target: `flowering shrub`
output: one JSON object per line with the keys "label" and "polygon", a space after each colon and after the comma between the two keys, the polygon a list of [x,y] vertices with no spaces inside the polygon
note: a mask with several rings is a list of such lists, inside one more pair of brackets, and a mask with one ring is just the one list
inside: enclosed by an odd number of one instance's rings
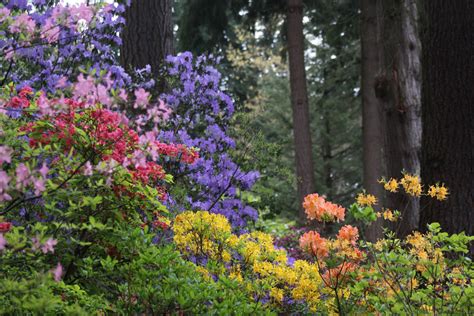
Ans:
{"label": "flowering shrub", "polygon": [[[325,287],[330,289],[330,305],[332,310],[340,314],[351,313],[372,313],[376,312],[402,314],[458,314],[468,311],[472,306],[474,295],[472,284],[473,271],[471,260],[464,255],[468,253],[468,245],[474,238],[459,234],[450,235],[442,232],[438,224],[429,225],[429,232],[425,234],[415,232],[403,240],[397,239],[392,232],[387,232],[387,237],[374,243],[358,241],[358,229],[349,225],[343,226],[339,231],[335,239],[321,237],[319,233],[311,231],[304,234],[300,240],[301,247],[314,256]],[[421,181],[417,175],[405,174],[401,180],[393,179],[380,181],[388,192],[397,192],[399,184],[408,195],[417,197],[424,194],[443,201],[449,192],[443,185],[431,185],[427,192],[423,192]],[[367,224],[381,216],[390,221],[396,221],[400,216],[400,212],[385,209],[377,214],[371,207],[378,202],[373,195],[361,193],[350,210],[353,216]],[[308,219],[314,211],[314,204],[305,203]]]}
{"label": "flowering shrub", "polygon": [[[180,165],[194,163],[198,157],[195,151],[183,145],[167,144],[137,133],[126,124],[127,120],[121,115],[105,108],[100,104],[62,97],[48,98],[42,93],[25,87],[17,93],[14,86],[3,87],[0,97],[0,125],[2,129],[0,134],[1,200],[0,244],[2,311],[29,311],[33,313],[60,313],[67,312],[88,313],[101,311],[109,313],[163,313],[175,311],[205,313],[209,310],[229,313],[237,304],[242,312],[248,313],[261,311],[262,305],[252,301],[238,287],[237,283],[229,279],[210,283],[195,273],[196,267],[185,262],[170,248],[158,248],[153,242],[162,229],[166,229],[169,222],[167,210],[162,203],[173,179],[159,163],[165,161]],[[150,279],[155,281],[150,288]]]}
{"label": "flowering shrub", "polygon": [[220,74],[213,66],[218,61],[211,56],[201,56],[195,59],[188,51],[175,57],[169,56],[167,60],[166,74],[170,79],[170,91],[160,96],[172,110],[168,120],[166,129],[161,132],[159,138],[165,141],[182,143],[190,147],[196,147],[200,149],[200,157],[194,165],[184,166],[180,173],[186,175],[183,182],[187,189],[188,207],[195,210],[206,210],[226,216],[234,228],[244,228],[248,223],[256,220],[258,215],[256,210],[244,204],[238,196],[239,192],[251,189],[260,174],[256,171],[244,172],[231,157],[230,152],[235,149],[235,141],[229,137],[227,132],[234,110],[233,100],[221,90],[222,83]]}
{"label": "flowering shrub", "polygon": [[256,302],[261,302],[268,308],[284,311],[295,311],[304,310],[304,301],[309,302],[310,306],[314,306],[319,301],[321,294],[319,290],[322,283],[321,278],[317,271],[316,265],[302,260],[289,260],[285,250],[275,248],[272,237],[266,233],[258,232],[246,233],[239,236],[232,234],[227,220],[224,216],[203,211],[197,212],[185,212],[177,216],[173,225],[174,239],[177,247],[188,259],[202,267],[200,271],[210,279],[217,279],[224,275],[240,283],[241,288],[245,289],[253,297]]}
{"label": "flowering shrub", "polygon": [[114,77],[115,85],[120,86],[131,83],[131,78],[118,66],[115,46],[120,45],[121,40],[117,33],[123,26],[124,20],[119,14],[124,11],[124,6],[115,4],[88,6],[84,4],[73,6],[66,6],[59,4],[53,6],[49,5],[43,0],[22,1],[7,1],[7,5],[0,3],[0,67],[2,74],[2,85],[12,81],[22,86],[27,85],[37,89],[44,89],[52,92],[70,85],[77,77],[81,68],[88,71],[92,69],[109,71]]}
{"label": "flowering shrub", "polygon": [[[386,314],[461,314],[469,310],[474,299],[472,280],[474,273],[471,260],[464,255],[468,252],[468,245],[474,238],[461,234],[449,235],[442,232],[438,224],[431,224],[427,234],[416,232],[402,240],[396,238],[393,233],[387,231],[387,237],[373,244],[359,240],[359,228],[349,225],[342,226],[334,238],[322,236],[316,231],[306,231],[300,238],[300,247],[308,254],[305,259],[293,260],[285,251],[274,246],[273,238],[266,233],[255,232],[238,235],[233,234],[226,219],[220,215],[201,211],[183,213],[177,216],[173,225],[175,244],[186,258],[201,267],[198,271],[209,280],[216,280],[224,275],[235,280],[258,302],[263,303],[266,308],[286,313],[355,314],[379,313]],[[336,220],[345,216],[344,209],[315,194],[307,197],[304,204],[308,216],[325,220]],[[371,207],[378,201],[372,195],[363,193],[359,195],[353,208],[357,210],[369,209],[374,213],[364,220],[369,222],[381,214],[376,214]],[[417,188],[422,183],[410,174],[412,180],[406,190],[407,194],[419,194]],[[383,215],[388,220],[396,220],[400,213],[384,210]],[[336,209],[337,213],[329,211]]]}
{"label": "flowering shrub", "polygon": [[161,96],[162,101],[156,100],[157,94],[153,89],[156,78],[150,78],[150,67],[128,74],[124,72],[117,58],[118,46],[122,42],[118,34],[125,20],[120,16],[124,9],[123,4],[71,5],[48,5],[42,0],[35,0],[30,3],[26,1],[11,1],[5,6],[0,4],[2,25],[0,36],[0,69],[3,73],[2,84],[12,81],[22,87],[26,85],[49,92],[71,88],[75,100],[100,103],[107,109],[120,109],[126,112],[136,132],[153,131],[149,139],[157,138],[166,143],[181,143],[187,146],[200,148],[200,159],[191,166],[185,167],[162,161],[186,190],[174,190],[167,205],[173,209],[205,209],[225,215],[235,228],[243,229],[248,223],[257,220],[256,210],[244,204],[237,193],[250,189],[258,177],[257,171],[243,172],[231,157],[229,151],[235,148],[235,142],[226,134],[227,127],[234,111],[234,106],[230,97],[221,90],[220,74],[213,66],[217,59],[204,56],[194,59],[189,52],[175,57],[169,56],[163,74],[169,90]]}

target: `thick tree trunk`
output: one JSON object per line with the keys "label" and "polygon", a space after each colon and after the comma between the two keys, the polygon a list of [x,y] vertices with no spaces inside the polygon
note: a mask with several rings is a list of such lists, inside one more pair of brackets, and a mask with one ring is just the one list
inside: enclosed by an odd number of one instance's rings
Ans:
{"label": "thick tree trunk", "polygon": [[[375,93],[376,79],[380,72],[383,66],[381,23],[382,9],[380,0],[361,0],[361,7],[362,14],[361,21],[361,48],[362,70],[361,82],[363,131],[363,184],[368,193],[375,195],[378,199],[380,204],[383,200],[383,189],[377,181],[384,175],[383,162],[383,127],[384,125],[382,111],[382,106]],[[375,241],[378,238],[382,237],[382,220],[379,219],[366,230],[366,238],[371,241]]]}
{"label": "thick tree trunk", "polygon": [[433,184],[439,181],[446,184],[450,191],[447,201],[439,202],[428,197],[421,199],[420,229],[426,229],[426,225],[432,222],[439,222],[444,230],[450,233],[464,232],[473,236],[474,228],[474,112],[474,2],[470,0],[447,1],[441,0],[425,0],[422,13],[426,24],[422,37],[423,51],[423,84],[422,95],[423,107],[422,111],[423,125],[421,176],[425,184]]}
{"label": "thick tree trunk", "polygon": [[[385,127],[385,149],[386,177],[399,178],[402,171],[419,174],[420,170],[419,155],[421,147],[421,90],[420,43],[417,28],[418,18],[416,0],[401,0],[399,1],[383,1],[384,71],[379,75],[377,85],[376,94],[383,106]],[[385,200],[385,206],[391,209],[396,209],[402,212],[402,218],[394,227],[398,236],[403,237],[418,228],[419,216],[419,198],[399,194],[387,193]]]}
{"label": "thick tree trunk", "polygon": [[132,0],[130,5],[126,10],[124,15],[126,22],[125,28],[122,33],[121,62],[124,68],[128,71],[132,71],[136,68],[143,68],[147,65],[150,65],[153,73],[157,78],[160,65],[162,64],[166,56],[173,53],[173,33],[172,10],[172,0]]}
{"label": "thick tree trunk", "polygon": [[288,0],[287,22],[288,32],[287,36],[288,40],[289,69],[290,77],[291,99],[293,115],[293,128],[295,147],[297,185],[300,220],[306,219],[302,205],[304,197],[308,194],[313,193],[314,187],[314,178],[310,124],[308,101],[306,78],[304,58],[304,44],[303,25],[302,21],[303,17],[303,5],[302,0]]}
{"label": "thick tree trunk", "polygon": [[[404,236],[418,227],[419,213],[419,198],[409,198],[405,195],[389,193],[385,194],[381,185],[376,182],[381,176],[399,178],[402,171],[419,174],[419,154],[421,143],[421,130],[420,101],[421,97],[420,74],[420,46],[417,29],[417,10],[415,0],[386,1],[380,0],[363,0],[362,7],[362,75],[364,158],[364,186],[368,192],[376,195],[383,206],[402,211],[402,219],[395,228],[399,236]],[[368,229],[366,237],[371,240],[381,237],[382,227],[381,221],[377,221]]]}

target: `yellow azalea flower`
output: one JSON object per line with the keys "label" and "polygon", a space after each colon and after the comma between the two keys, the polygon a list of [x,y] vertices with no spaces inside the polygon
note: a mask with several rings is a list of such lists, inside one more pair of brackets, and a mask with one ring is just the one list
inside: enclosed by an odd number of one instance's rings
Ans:
{"label": "yellow azalea flower", "polygon": [[288,261],[286,253],[287,252],[283,250],[279,250],[278,252],[277,250],[277,255],[275,260],[280,263],[284,264]]}
{"label": "yellow azalea flower", "polygon": [[419,232],[415,232],[411,235],[409,235],[406,237],[407,243],[417,249],[425,249],[426,246],[428,242],[427,241],[423,235]]}
{"label": "yellow azalea flower", "polygon": [[253,272],[258,274],[262,276],[266,276],[270,275],[273,269],[273,265],[269,262],[263,261],[265,262],[256,261],[253,265]]}
{"label": "yellow azalea flower", "polygon": [[443,184],[442,186],[436,185],[431,185],[427,193],[429,196],[435,198],[440,201],[446,200],[449,193],[447,188]]}
{"label": "yellow azalea flower", "polygon": [[227,244],[228,243],[230,247],[235,247],[238,243],[239,242],[239,238],[235,235],[231,235],[227,240]]}
{"label": "yellow azalea flower", "polygon": [[422,187],[420,178],[417,176],[406,173],[404,176],[400,181],[400,182],[404,189],[406,193],[413,196],[418,197],[421,195],[422,191]]}
{"label": "yellow azalea flower", "polygon": [[378,241],[374,244],[374,248],[378,251],[382,251],[382,250],[384,246],[384,242],[380,240]]}
{"label": "yellow azalea flower", "polygon": [[371,206],[377,203],[377,198],[373,195],[360,193],[357,197],[357,203],[361,206]]}
{"label": "yellow azalea flower", "polygon": [[270,289],[270,296],[278,302],[282,302],[284,293],[282,289],[276,288],[275,287]]}
{"label": "yellow azalea flower", "polygon": [[231,259],[231,254],[227,251],[223,251],[222,256],[223,261],[225,262],[229,262]]}
{"label": "yellow azalea flower", "polygon": [[232,271],[231,273],[230,271],[229,277],[230,279],[235,280],[240,283],[243,282],[243,278],[240,272],[241,271]]}
{"label": "yellow azalea flower", "polygon": [[384,182],[384,189],[386,190],[394,193],[398,191],[398,188],[399,184],[397,180],[393,178],[390,178],[390,180],[386,182]]}
{"label": "yellow azalea flower", "polygon": [[[225,244],[231,234],[231,226],[227,219],[222,215],[209,213],[204,211],[193,212],[187,211],[176,216],[173,227],[174,236],[173,239],[178,249],[185,253],[193,254],[206,255],[213,259],[220,259],[221,245]],[[224,260],[230,261],[230,253],[222,253]]]}
{"label": "yellow azalea flower", "polygon": [[417,252],[418,258],[421,260],[427,260],[428,258],[428,253],[427,255],[426,251],[422,250],[418,251]]}
{"label": "yellow azalea flower", "polygon": [[383,218],[386,220],[393,222],[397,220],[397,219],[394,215],[392,211],[388,209],[386,209],[383,213]]}

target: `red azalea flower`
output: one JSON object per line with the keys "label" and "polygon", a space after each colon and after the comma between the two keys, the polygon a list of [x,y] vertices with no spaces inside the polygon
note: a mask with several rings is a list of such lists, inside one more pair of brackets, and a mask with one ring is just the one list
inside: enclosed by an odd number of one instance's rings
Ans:
{"label": "red azalea flower", "polygon": [[10,230],[12,226],[13,225],[9,222],[0,222],[0,233],[5,233],[9,231],[10,231]]}

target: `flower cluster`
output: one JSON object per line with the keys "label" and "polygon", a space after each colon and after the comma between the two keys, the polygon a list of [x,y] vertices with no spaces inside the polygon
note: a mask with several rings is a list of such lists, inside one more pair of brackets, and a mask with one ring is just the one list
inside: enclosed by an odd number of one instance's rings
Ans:
{"label": "flower cluster", "polygon": [[[313,256],[317,264],[317,270],[324,285],[322,291],[329,289],[330,300],[335,308],[329,311],[341,313],[372,313],[380,310],[401,311],[405,313],[422,310],[431,311],[448,306],[456,310],[456,299],[466,302],[461,294],[469,288],[468,274],[465,269],[465,264],[471,260],[461,255],[468,252],[468,242],[474,238],[460,234],[451,236],[442,232],[437,223],[430,225],[427,233],[414,232],[403,240],[398,239],[389,231],[386,239],[379,239],[376,243],[360,242],[358,228],[348,225],[341,227],[335,238],[323,238],[318,232],[310,231],[303,234],[300,239],[301,248]],[[390,221],[396,221],[400,216],[400,212],[382,208],[382,212],[374,213],[372,206],[376,201],[375,197],[362,193],[357,196],[357,203],[351,206],[351,212],[356,219],[367,219],[366,223],[370,223],[378,216]],[[405,174],[402,180],[391,179],[384,183],[387,190],[394,191],[401,185],[408,194],[415,196],[422,194],[420,180],[416,176]],[[431,187],[427,194],[436,197],[445,198],[446,191],[443,186],[436,185]],[[326,202],[318,199],[320,203]]]}
{"label": "flower cluster", "polygon": [[[348,225],[344,225],[339,231],[336,239],[332,240],[321,237],[319,233],[312,231],[307,232],[301,237],[300,242],[301,247],[313,255],[314,255],[319,264],[320,271],[323,275],[323,279],[326,285],[331,288],[337,287],[349,277],[348,273],[353,271],[358,265],[364,257],[364,256],[357,246],[357,241],[359,237],[358,228]],[[332,267],[335,262],[337,265]]]}
{"label": "flower cluster", "polygon": [[256,231],[238,236],[232,233],[228,220],[224,216],[203,211],[197,212],[185,212],[177,216],[173,225],[174,240],[178,248],[192,261],[200,266],[199,271],[206,277],[211,279],[224,274],[240,283],[255,299],[284,310],[292,307],[295,301],[305,302],[311,310],[316,311],[322,295],[323,282],[318,270],[317,265],[303,260],[289,260],[285,250],[276,248],[272,236],[265,233]]}
{"label": "flower cluster", "polygon": [[319,194],[314,193],[306,196],[303,203],[303,206],[307,215],[308,219],[312,220],[325,221],[340,221],[344,220],[345,214],[345,209],[340,206],[325,200],[324,197],[317,195]]}
{"label": "flower cluster", "polygon": [[[159,139],[166,142],[181,143],[189,147],[200,148],[199,157],[194,165],[188,166],[183,166],[176,176],[183,179],[183,183],[188,189],[188,208],[195,210],[206,210],[226,216],[234,228],[243,229],[248,223],[256,220],[258,215],[256,210],[249,206],[244,204],[237,193],[250,189],[259,177],[259,173],[255,171],[244,172],[228,153],[235,148],[235,142],[227,133],[234,110],[234,105],[230,96],[222,91],[221,75],[215,67],[216,59],[211,56],[202,56],[195,58],[188,51],[175,56],[168,56],[167,61],[166,74],[173,79],[170,91],[159,97],[173,110],[167,121],[166,128],[160,132]],[[181,178],[180,174],[186,175]]]}
{"label": "flower cluster", "polygon": [[429,189],[427,193],[430,197],[435,198],[440,201],[447,199],[447,195],[449,194],[448,189],[444,185],[438,186],[440,185],[433,185],[429,186]]}
{"label": "flower cluster", "polygon": [[410,174],[405,172],[400,180],[391,177],[388,181],[382,178],[379,183],[383,184],[385,190],[394,193],[398,191],[399,186],[402,186],[404,190],[407,194],[415,197],[419,197],[422,195],[426,195],[441,201],[445,200],[449,194],[448,188],[444,184],[440,185],[438,184],[430,185],[427,191],[423,193],[423,186],[419,177],[419,176]]}
{"label": "flower cluster", "polygon": [[[225,215],[235,228],[243,229],[248,223],[257,219],[257,211],[242,202],[237,193],[251,188],[259,176],[257,171],[245,172],[239,168],[228,152],[235,147],[235,142],[226,134],[234,109],[232,99],[222,91],[221,76],[213,64],[218,61],[210,56],[203,56],[195,59],[188,53],[168,57],[164,72],[171,89],[158,100],[153,94],[154,80],[150,78],[150,67],[128,74],[121,67],[116,52],[121,40],[118,35],[125,22],[121,15],[125,7],[120,4],[77,5],[65,6],[59,4],[52,7],[41,0],[35,0],[30,3],[13,1],[2,7],[2,25],[0,35],[0,51],[6,58],[0,60],[0,69],[7,69],[3,82],[13,81],[21,87],[27,85],[50,92],[70,90],[73,98],[87,104],[100,103],[107,109],[133,110],[130,116],[130,123],[138,133],[152,130],[162,143],[181,143],[189,147],[200,148],[200,158],[186,151],[179,151],[180,159],[189,162],[197,160],[192,167],[179,167],[172,172],[189,193],[185,198],[178,196],[170,200],[169,208],[180,210],[185,208],[202,209]],[[18,106],[23,106],[25,100],[14,100]],[[176,169],[176,165],[165,163],[167,168]]]}
{"label": "flower cluster", "polygon": [[[7,131],[0,135],[2,142],[8,144],[0,146],[0,202],[11,202],[5,205],[5,209],[10,211],[23,207],[23,214],[28,213],[23,205],[28,201],[43,203],[52,198],[51,192],[61,192],[67,189],[68,183],[82,183],[79,189],[89,191],[88,187],[97,181],[99,186],[105,186],[100,192],[109,191],[130,204],[127,208],[139,209],[144,213],[139,216],[134,211],[128,214],[123,206],[120,216],[136,221],[136,225],[146,225],[150,223],[152,228],[167,228],[169,221],[163,217],[164,206],[160,203],[167,198],[167,187],[172,178],[161,164],[169,160],[176,164],[192,164],[199,156],[196,151],[180,144],[167,144],[156,140],[156,134],[140,135],[127,124],[128,120],[121,114],[105,108],[95,101],[80,101],[67,97],[47,98],[43,92],[34,92],[30,87],[23,87],[17,92],[13,84],[3,88],[0,95],[0,104],[5,105],[0,115],[0,120]],[[95,197],[77,197],[85,200],[79,205],[95,205],[104,199]],[[38,218],[51,220],[58,216],[51,216],[51,206],[46,216],[41,210],[33,212]],[[60,210],[66,204],[62,202],[58,204]]]}
{"label": "flower cluster", "polygon": [[418,176],[409,174],[410,173],[405,173],[403,178],[400,181],[400,183],[404,189],[407,194],[417,197],[421,195],[422,191],[422,187],[420,179]]}
{"label": "flower cluster", "polygon": [[124,19],[120,16],[124,9],[124,5],[113,4],[88,6],[84,4],[76,5],[64,5],[60,3],[52,7],[46,4],[44,0],[32,1],[7,1],[9,4],[0,4],[0,67],[4,72],[3,83],[13,81],[21,86],[28,85],[38,89],[44,89],[52,92],[70,85],[75,80],[81,68],[86,69],[105,70],[113,74],[116,85],[121,86],[131,83],[131,79],[117,63],[114,46],[122,43],[118,34],[124,24]]}
{"label": "flower cluster", "polygon": [[231,234],[231,228],[225,217],[219,214],[212,214],[208,212],[200,211],[197,212],[185,212],[176,216],[173,226],[174,236],[174,242],[181,251],[185,251],[199,257],[206,257],[210,259],[226,259],[227,262],[230,258],[230,254],[223,248]]}
{"label": "flower cluster", "polygon": [[362,206],[371,206],[377,204],[377,198],[373,195],[369,194],[359,193],[356,200],[359,205]]}

